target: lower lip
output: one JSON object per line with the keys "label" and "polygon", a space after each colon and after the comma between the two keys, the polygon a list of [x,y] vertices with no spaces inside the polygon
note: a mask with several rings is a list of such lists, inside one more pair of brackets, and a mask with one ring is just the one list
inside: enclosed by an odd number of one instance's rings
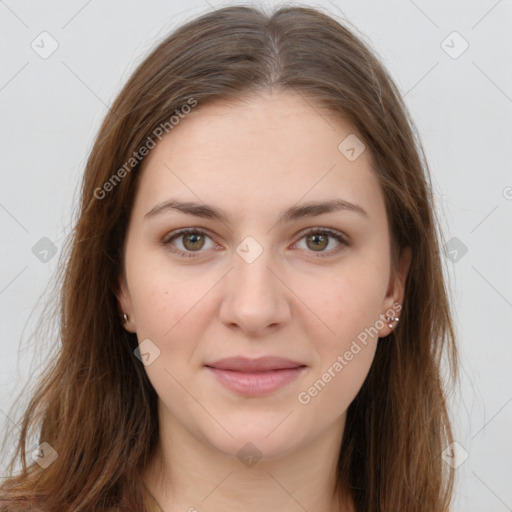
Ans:
{"label": "lower lip", "polygon": [[223,370],[211,367],[206,367],[213,372],[223,385],[235,392],[248,396],[258,396],[274,392],[299,377],[307,367],[303,366],[294,368],[254,373],[248,373],[239,371],[227,370]]}

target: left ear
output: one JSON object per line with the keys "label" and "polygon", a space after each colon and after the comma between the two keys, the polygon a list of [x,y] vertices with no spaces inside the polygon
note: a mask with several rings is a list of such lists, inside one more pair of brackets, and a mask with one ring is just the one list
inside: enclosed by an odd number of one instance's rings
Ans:
{"label": "left ear", "polygon": [[122,319],[123,326],[128,332],[135,333],[136,329],[135,319],[134,317],[132,304],[127,285],[125,278],[122,274],[118,278],[118,289],[116,293],[116,296],[119,308],[126,316],[126,319]]}
{"label": "left ear", "polygon": [[385,323],[384,327],[379,330],[379,337],[386,337],[396,326],[396,322],[392,320],[392,328],[389,327],[386,317],[392,315],[399,318],[403,303],[406,281],[409,271],[412,259],[412,248],[408,246],[403,248],[400,256],[397,270],[394,276],[391,277],[386,297],[383,303],[383,309],[380,317]]}

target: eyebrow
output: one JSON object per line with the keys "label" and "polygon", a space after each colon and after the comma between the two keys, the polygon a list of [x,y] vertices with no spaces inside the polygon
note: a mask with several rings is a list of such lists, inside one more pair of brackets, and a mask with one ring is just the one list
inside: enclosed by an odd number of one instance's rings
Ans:
{"label": "eyebrow", "polygon": [[[301,218],[318,216],[324,214],[339,211],[344,211],[353,212],[368,218],[368,213],[360,206],[342,199],[335,199],[324,201],[312,201],[292,206],[282,211],[278,219],[278,223],[284,223],[293,221]],[[226,224],[230,223],[231,219],[230,215],[217,207],[203,203],[171,199],[159,204],[158,204],[145,214],[145,220],[170,211],[177,211],[203,218],[221,221]]]}

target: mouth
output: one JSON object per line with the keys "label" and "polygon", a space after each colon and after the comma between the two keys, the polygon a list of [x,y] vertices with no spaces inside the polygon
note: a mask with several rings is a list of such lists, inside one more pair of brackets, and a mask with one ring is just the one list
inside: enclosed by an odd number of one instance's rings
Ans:
{"label": "mouth", "polygon": [[285,386],[300,376],[308,368],[305,364],[281,358],[271,357],[266,357],[257,359],[237,358],[227,358],[205,366],[217,379],[223,386],[239,394],[246,396],[259,396],[272,393]]}

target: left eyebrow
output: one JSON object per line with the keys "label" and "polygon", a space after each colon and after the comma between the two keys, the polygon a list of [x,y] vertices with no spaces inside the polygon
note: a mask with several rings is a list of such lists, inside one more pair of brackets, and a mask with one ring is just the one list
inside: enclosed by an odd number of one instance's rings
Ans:
{"label": "left eyebrow", "polygon": [[[301,218],[318,216],[324,214],[339,211],[353,212],[368,218],[368,213],[360,206],[342,199],[334,199],[326,201],[312,201],[292,206],[282,211],[279,216],[278,223],[290,222]],[[226,224],[231,223],[231,216],[216,206],[201,203],[186,201],[180,201],[175,199],[171,199],[153,207],[150,211],[145,214],[145,219],[150,218],[171,211],[177,211],[198,217],[221,221]]]}

